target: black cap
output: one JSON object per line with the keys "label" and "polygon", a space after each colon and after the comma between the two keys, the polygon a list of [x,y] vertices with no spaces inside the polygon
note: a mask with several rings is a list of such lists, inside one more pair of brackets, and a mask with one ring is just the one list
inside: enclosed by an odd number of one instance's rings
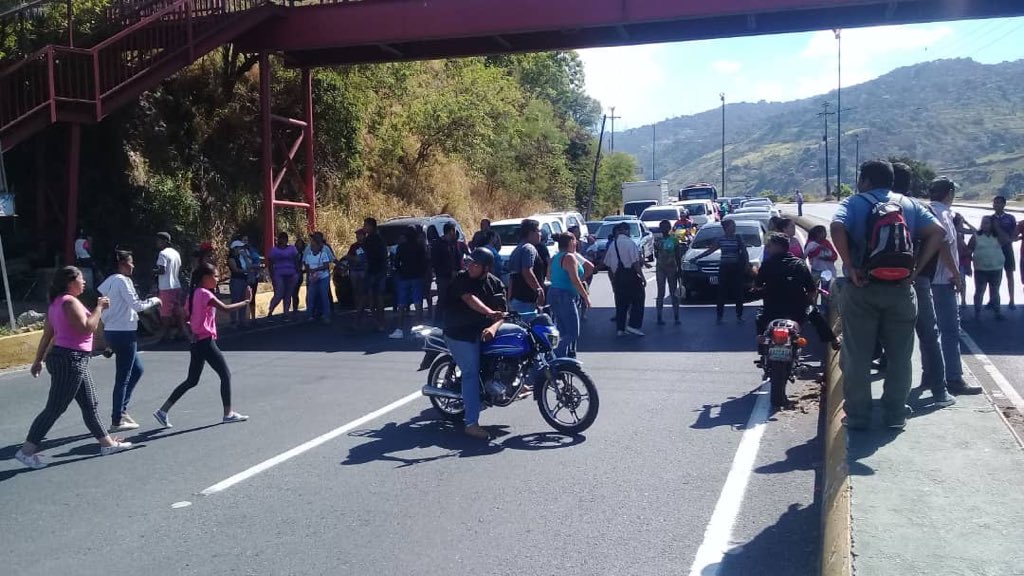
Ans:
{"label": "black cap", "polygon": [[164,240],[168,243],[172,242],[171,241],[171,237],[169,233],[161,231],[156,234],[156,237],[160,238]]}
{"label": "black cap", "polygon": [[491,267],[494,262],[494,254],[488,249],[480,247],[473,250],[469,256],[469,260],[484,267]]}

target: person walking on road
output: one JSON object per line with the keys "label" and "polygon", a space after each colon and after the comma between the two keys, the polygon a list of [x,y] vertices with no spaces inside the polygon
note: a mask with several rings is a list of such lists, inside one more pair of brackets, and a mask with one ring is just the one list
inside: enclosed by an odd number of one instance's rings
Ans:
{"label": "person walking on road", "polygon": [[[1009,240],[1002,248],[1004,255],[1004,268],[1008,289],[1009,298],[1008,307],[1011,311],[1016,309],[1015,300],[1014,272],[1016,271],[1016,260],[1012,245],[1017,233],[1017,223],[1015,217],[1005,211],[1007,201],[1004,196],[996,196],[993,201],[994,214],[993,218],[996,226],[998,226]],[[1024,272],[1022,272],[1022,282],[1024,282]],[[992,299],[988,305],[992,306]]]}
{"label": "person walking on road", "polygon": [[723,236],[712,240],[706,250],[694,258],[694,263],[716,251],[720,251],[718,286],[718,294],[716,308],[718,324],[722,322],[726,303],[735,303],[736,317],[738,323],[743,322],[744,300],[744,290],[749,264],[749,256],[746,243],[736,232],[735,221],[727,220],[721,223]]}
{"label": "person walking on road", "polygon": [[991,216],[984,216],[977,231],[969,242],[968,246],[973,258],[975,284],[974,301],[974,320],[981,321],[982,303],[987,288],[989,292],[989,301],[995,303],[994,312],[996,320],[1003,320],[1004,316],[1000,308],[1000,289],[1005,263],[1005,252],[1003,248],[1009,243],[1009,239]]}
{"label": "person walking on road", "polygon": [[418,242],[418,231],[411,227],[404,231],[402,243],[397,246],[394,259],[396,280],[396,307],[398,311],[398,326],[388,337],[392,339],[400,339],[404,337],[404,331],[409,313],[409,306],[415,306],[417,320],[422,320],[423,308],[422,280],[429,263],[426,247]]}
{"label": "person walking on road", "polygon": [[681,266],[682,246],[676,235],[672,233],[672,223],[667,220],[662,220],[659,224],[660,237],[655,244],[656,274],[656,284],[657,288],[656,305],[657,325],[664,325],[663,310],[666,292],[671,299],[675,326],[680,324],[679,307],[679,275]]}
{"label": "person walking on road", "polygon": [[104,337],[115,356],[115,367],[110,433],[121,432],[136,429],[140,426],[127,412],[133,391],[143,375],[143,365],[138,352],[138,313],[146,309],[160,304],[160,299],[156,297],[140,301],[131,278],[134,268],[133,254],[128,251],[118,250],[115,254],[118,268],[116,273],[108,277],[98,288],[99,293],[109,299],[110,305],[103,315]]}
{"label": "person walking on road", "polygon": [[577,240],[573,234],[568,232],[554,236],[560,249],[552,259],[552,264],[549,270],[550,289],[547,296],[554,318],[555,323],[559,330],[561,338],[554,352],[557,357],[566,357],[575,358],[580,329],[579,303],[582,302],[584,309],[590,307],[589,292],[584,280],[587,273],[587,266],[593,266],[577,253]]}
{"label": "person walking on road", "polygon": [[331,320],[330,291],[330,267],[335,259],[334,254],[325,242],[321,232],[314,232],[310,239],[310,245],[304,253],[304,268],[307,275],[307,312],[311,321],[319,320],[322,324],[330,324]]}
{"label": "person walking on road", "polygon": [[296,248],[288,243],[288,233],[282,232],[277,235],[277,242],[268,255],[271,276],[273,280],[274,294],[268,309],[268,317],[272,317],[275,309],[279,303],[283,303],[283,315],[286,320],[290,319],[291,309],[291,296],[294,291],[298,275],[296,264],[298,254]]}
{"label": "person walking on road", "polygon": [[162,328],[159,340],[164,342],[175,323],[179,329],[179,338],[185,338],[188,332],[181,304],[181,282],[179,276],[181,269],[181,257],[179,252],[171,246],[171,235],[166,232],[158,232],[156,236],[157,247],[159,252],[153,273],[157,276],[158,291],[161,302],[160,313]]}
{"label": "person walking on road", "polygon": [[643,270],[643,258],[639,249],[630,236],[630,222],[619,222],[613,229],[613,234],[605,255],[604,264],[609,272],[613,289],[616,311],[615,319],[618,337],[630,334],[637,336],[645,336],[641,329],[644,311],[646,280]]}
{"label": "person walking on road", "polygon": [[442,236],[434,240],[430,250],[431,263],[437,286],[438,304],[435,310],[435,322],[443,325],[445,313],[444,304],[448,301],[445,296],[452,281],[461,268],[462,253],[458,242],[457,231],[454,223],[449,222],[444,224]]}
{"label": "person walking on road", "polygon": [[165,428],[173,427],[169,419],[169,412],[176,402],[189,390],[198,384],[205,365],[209,364],[220,378],[220,392],[223,408],[223,423],[229,423],[245,421],[249,418],[232,410],[231,387],[231,374],[222,353],[217,345],[217,333],[216,310],[230,312],[236,310],[244,310],[248,304],[251,288],[246,288],[246,298],[228,305],[219,300],[214,293],[218,281],[216,268],[208,263],[199,267],[193,275],[191,284],[193,288],[187,303],[193,337],[193,341],[190,347],[190,361],[186,379],[174,389],[169,397],[159,409],[154,412],[154,417]]}
{"label": "person walking on road", "polygon": [[[840,293],[844,338],[843,343],[842,366],[845,382],[844,386],[846,425],[852,429],[864,429],[870,425],[872,402],[870,373],[872,356],[879,340],[887,355],[887,367],[882,398],[883,418],[888,428],[899,429],[905,428],[907,413],[906,402],[911,389],[913,336],[917,315],[917,302],[912,285],[917,270],[937,253],[946,232],[931,212],[910,198],[891,192],[894,178],[892,165],[885,160],[866,161],[861,167],[858,193],[842,200],[831,224],[831,236],[845,268],[847,282]],[[916,238],[923,247],[914,255],[913,242]]]}
{"label": "person walking on road", "polygon": [[461,391],[465,410],[464,414],[465,434],[480,439],[489,439],[489,433],[479,426],[480,400],[480,371],[481,343],[492,340],[500,327],[506,311],[505,289],[499,279],[489,272],[494,261],[492,253],[483,247],[472,250],[469,266],[455,275],[443,297],[445,301],[445,337],[452,356],[461,373]]}
{"label": "person walking on road", "polygon": [[798,216],[801,217],[803,216],[803,211],[804,197],[801,191],[798,189],[795,194],[795,198],[798,210]]}
{"label": "person walking on road", "polygon": [[38,377],[42,370],[44,355],[47,370],[51,376],[49,395],[44,409],[33,421],[25,442],[15,454],[15,459],[28,468],[39,469],[48,465],[39,453],[44,438],[73,400],[78,403],[86,426],[100,444],[100,455],[107,455],[131,448],[132,444],[110,436],[101,424],[95,387],[89,371],[89,360],[92,352],[93,335],[99,326],[102,312],[110,306],[109,298],[101,296],[91,313],[78,299],[86,287],[81,271],[74,266],[66,266],[56,271],[49,289],[50,302],[42,334],[30,372],[33,377]]}
{"label": "person walking on road", "polygon": [[538,307],[543,307],[546,302],[546,294],[542,282],[545,277],[544,268],[536,246],[540,241],[541,237],[539,221],[531,219],[525,219],[521,221],[519,233],[520,243],[511,254],[508,261],[510,310],[521,313],[532,313],[537,311]]}

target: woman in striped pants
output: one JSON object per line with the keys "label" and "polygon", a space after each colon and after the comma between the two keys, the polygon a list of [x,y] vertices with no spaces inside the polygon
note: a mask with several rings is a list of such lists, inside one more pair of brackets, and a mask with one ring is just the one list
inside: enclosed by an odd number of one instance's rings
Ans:
{"label": "woman in striped pants", "polygon": [[38,469],[47,466],[38,452],[43,439],[74,399],[79,404],[86,426],[99,442],[101,455],[107,455],[131,448],[132,444],[108,435],[100,421],[95,388],[88,369],[89,359],[92,351],[93,335],[98,328],[102,311],[109,307],[109,299],[101,297],[92,313],[76,298],[85,290],[85,281],[79,269],[68,266],[57,271],[49,290],[50,303],[44,326],[44,331],[30,372],[34,378],[41,373],[44,354],[47,371],[52,375],[49,394],[45,408],[32,423],[26,441],[15,455],[16,459],[29,468]]}

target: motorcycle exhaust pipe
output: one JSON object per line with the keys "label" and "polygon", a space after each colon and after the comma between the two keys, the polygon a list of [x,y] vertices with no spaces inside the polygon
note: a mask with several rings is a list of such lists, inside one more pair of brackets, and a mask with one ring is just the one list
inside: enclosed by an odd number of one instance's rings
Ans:
{"label": "motorcycle exhaust pipe", "polygon": [[462,400],[462,396],[461,393],[442,388],[438,388],[430,385],[424,385],[421,390],[421,393],[425,396],[443,398],[453,400]]}

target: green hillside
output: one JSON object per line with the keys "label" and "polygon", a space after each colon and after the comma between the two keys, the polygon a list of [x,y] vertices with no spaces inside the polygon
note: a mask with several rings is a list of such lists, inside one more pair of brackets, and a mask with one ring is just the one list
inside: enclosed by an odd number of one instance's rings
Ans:
{"label": "green hillside", "polygon": [[[997,193],[1024,194],[1024,60],[986,66],[969,59],[940,60],[901,68],[872,81],[843,90],[843,181],[849,183],[855,178],[855,146],[859,138],[861,160],[875,157],[906,156],[931,164],[940,174],[950,175],[963,185],[965,195],[991,196]],[[767,102],[727,104],[726,194],[756,194],[766,189],[786,193],[798,188],[817,196],[824,193],[824,154],[822,104],[827,101],[835,111],[836,92],[784,104]],[[721,141],[721,113],[719,109],[660,122],[657,127],[657,174],[677,187],[699,180],[720,183]],[[651,127],[646,126],[616,134],[616,149],[635,155],[641,168],[650,171]],[[835,115],[829,118],[830,180],[835,181],[836,140]]]}

